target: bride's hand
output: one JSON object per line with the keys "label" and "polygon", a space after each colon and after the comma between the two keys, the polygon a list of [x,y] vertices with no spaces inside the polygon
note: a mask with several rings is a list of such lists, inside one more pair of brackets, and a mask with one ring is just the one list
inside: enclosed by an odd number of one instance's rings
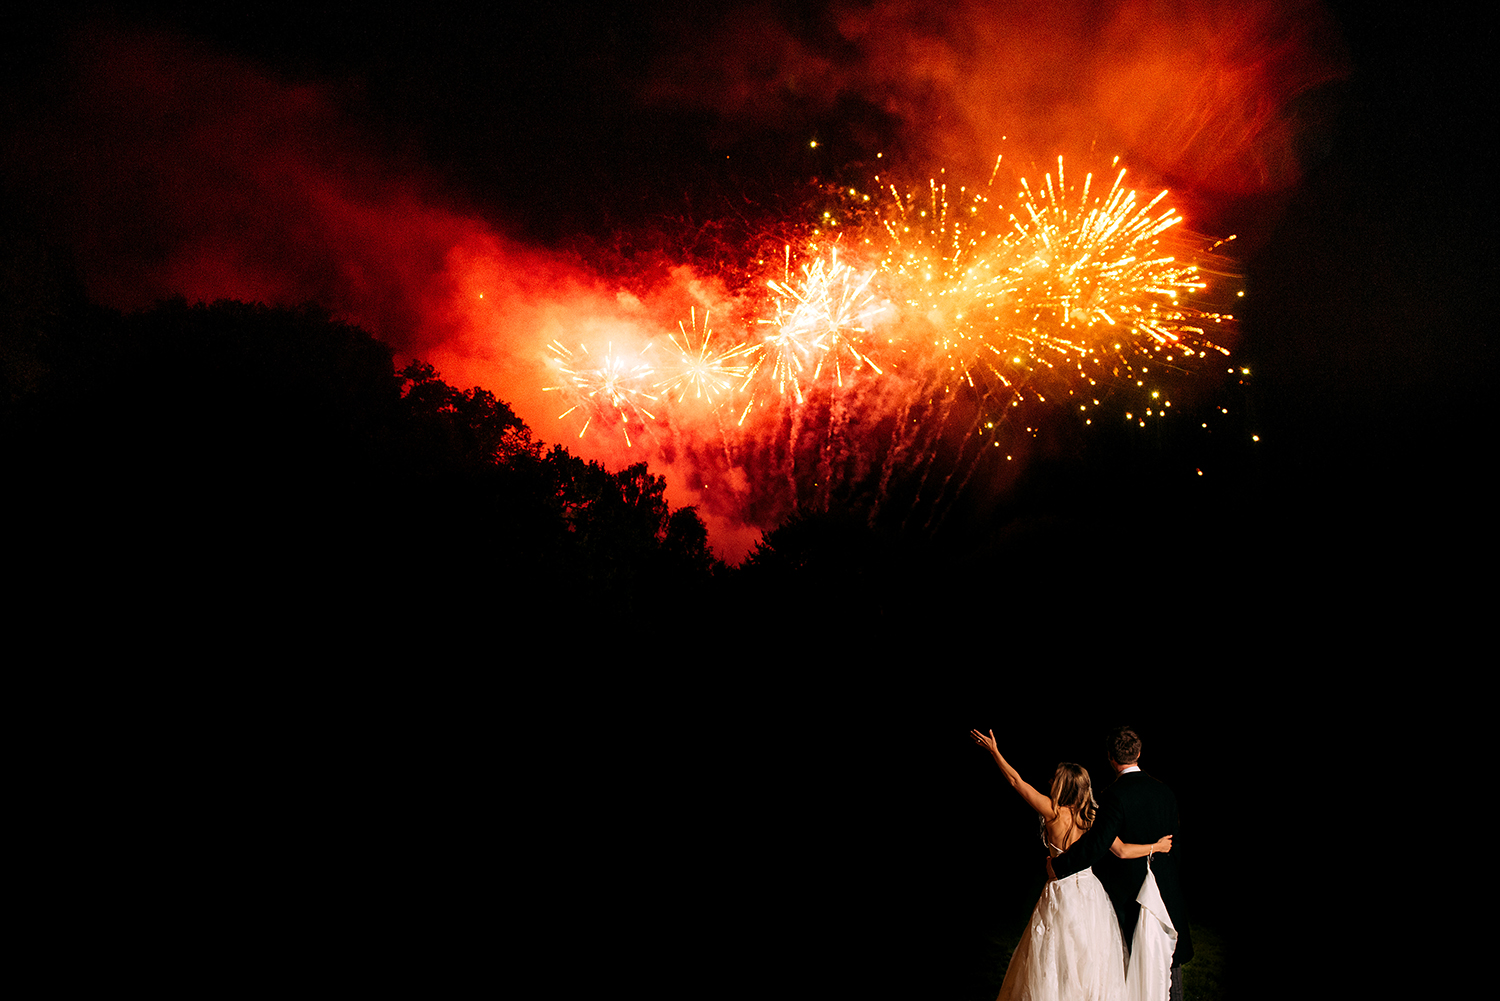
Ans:
{"label": "bride's hand", "polygon": [[993,754],[998,753],[996,741],[993,735],[992,728],[987,735],[976,729],[971,729],[971,735],[977,744],[984,747]]}
{"label": "bride's hand", "polygon": [[1158,853],[1170,853],[1172,845],[1173,835],[1166,835],[1153,845],[1153,852]]}

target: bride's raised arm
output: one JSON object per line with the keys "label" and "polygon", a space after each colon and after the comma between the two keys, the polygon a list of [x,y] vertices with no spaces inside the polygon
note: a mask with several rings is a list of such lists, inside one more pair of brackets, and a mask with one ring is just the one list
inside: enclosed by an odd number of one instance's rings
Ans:
{"label": "bride's raised arm", "polygon": [[1019,774],[1004,758],[998,750],[992,729],[987,735],[977,730],[971,730],[971,735],[979,745],[983,746],[989,751],[1007,780],[1029,806],[1033,809],[1045,820],[1050,821],[1054,819],[1057,812],[1049,797],[1040,793],[1023,779]]}
{"label": "bride's raised arm", "polygon": [[1173,835],[1166,835],[1152,845],[1134,844],[1125,844],[1117,836],[1110,847],[1110,851],[1116,856],[1123,859],[1130,859],[1142,857],[1154,853],[1170,853]]}

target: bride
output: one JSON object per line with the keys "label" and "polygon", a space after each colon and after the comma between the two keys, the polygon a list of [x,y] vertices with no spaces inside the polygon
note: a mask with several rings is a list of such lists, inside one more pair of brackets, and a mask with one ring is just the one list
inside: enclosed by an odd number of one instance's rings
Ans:
{"label": "bride", "polygon": [[[1010,962],[997,1001],[1119,1001],[1126,996],[1126,952],[1116,915],[1107,893],[1090,868],[1046,884]],[[1062,854],[1093,824],[1096,808],[1088,772],[1077,764],[1060,763],[1046,796],[1024,781],[998,750],[994,735],[971,729],[971,736],[989,751],[1011,786],[1040,817],[1049,858]],[[1110,849],[1119,858],[1135,858],[1172,849],[1170,834],[1152,845],[1124,844],[1116,837]]]}

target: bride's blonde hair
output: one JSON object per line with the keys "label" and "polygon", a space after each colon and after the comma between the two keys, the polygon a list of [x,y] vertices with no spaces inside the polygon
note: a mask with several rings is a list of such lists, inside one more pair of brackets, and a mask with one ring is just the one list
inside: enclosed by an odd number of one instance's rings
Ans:
{"label": "bride's blonde hair", "polygon": [[1050,789],[1050,798],[1054,813],[1060,805],[1075,810],[1081,829],[1089,829],[1094,821],[1097,808],[1092,792],[1089,773],[1081,766],[1073,763],[1063,762],[1058,765]]}

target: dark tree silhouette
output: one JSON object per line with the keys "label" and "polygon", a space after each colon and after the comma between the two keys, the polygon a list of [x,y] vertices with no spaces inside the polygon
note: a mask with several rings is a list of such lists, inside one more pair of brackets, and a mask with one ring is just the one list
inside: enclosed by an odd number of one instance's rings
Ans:
{"label": "dark tree silhouette", "polygon": [[[441,381],[432,365],[414,359],[400,374],[403,384],[402,395],[411,423],[425,433],[423,443],[428,461],[443,462],[455,467],[506,464],[523,456],[537,457],[541,449],[527,426],[508,405],[486,390],[478,388],[460,391]],[[413,456],[412,462],[422,461],[420,457]]]}
{"label": "dark tree silhouette", "polygon": [[484,388],[458,390],[420,359],[395,372],[389,348],[313,304],[293,309],[226,301],[191,306],[179,298],[129,317],[83,304],[57,317],[17,297],[17,320],[0,331],[6,373],[0,444],[14,474],[20,521],[30,526],[17,566],[131,603],[144,593],[121,582],[146,577],[159,594],[198,603],[276,594],[298,604],[352,594],[368,603],[377,593],[436,615],[544,605],[546,596],[577,585],[625,612],[665,588],[708,578],[713,568],[702,523],[690,508],[673,513],[665,500],[665,481],[640,464],[615,474],[556,447],[546,454],[514,411]]}

